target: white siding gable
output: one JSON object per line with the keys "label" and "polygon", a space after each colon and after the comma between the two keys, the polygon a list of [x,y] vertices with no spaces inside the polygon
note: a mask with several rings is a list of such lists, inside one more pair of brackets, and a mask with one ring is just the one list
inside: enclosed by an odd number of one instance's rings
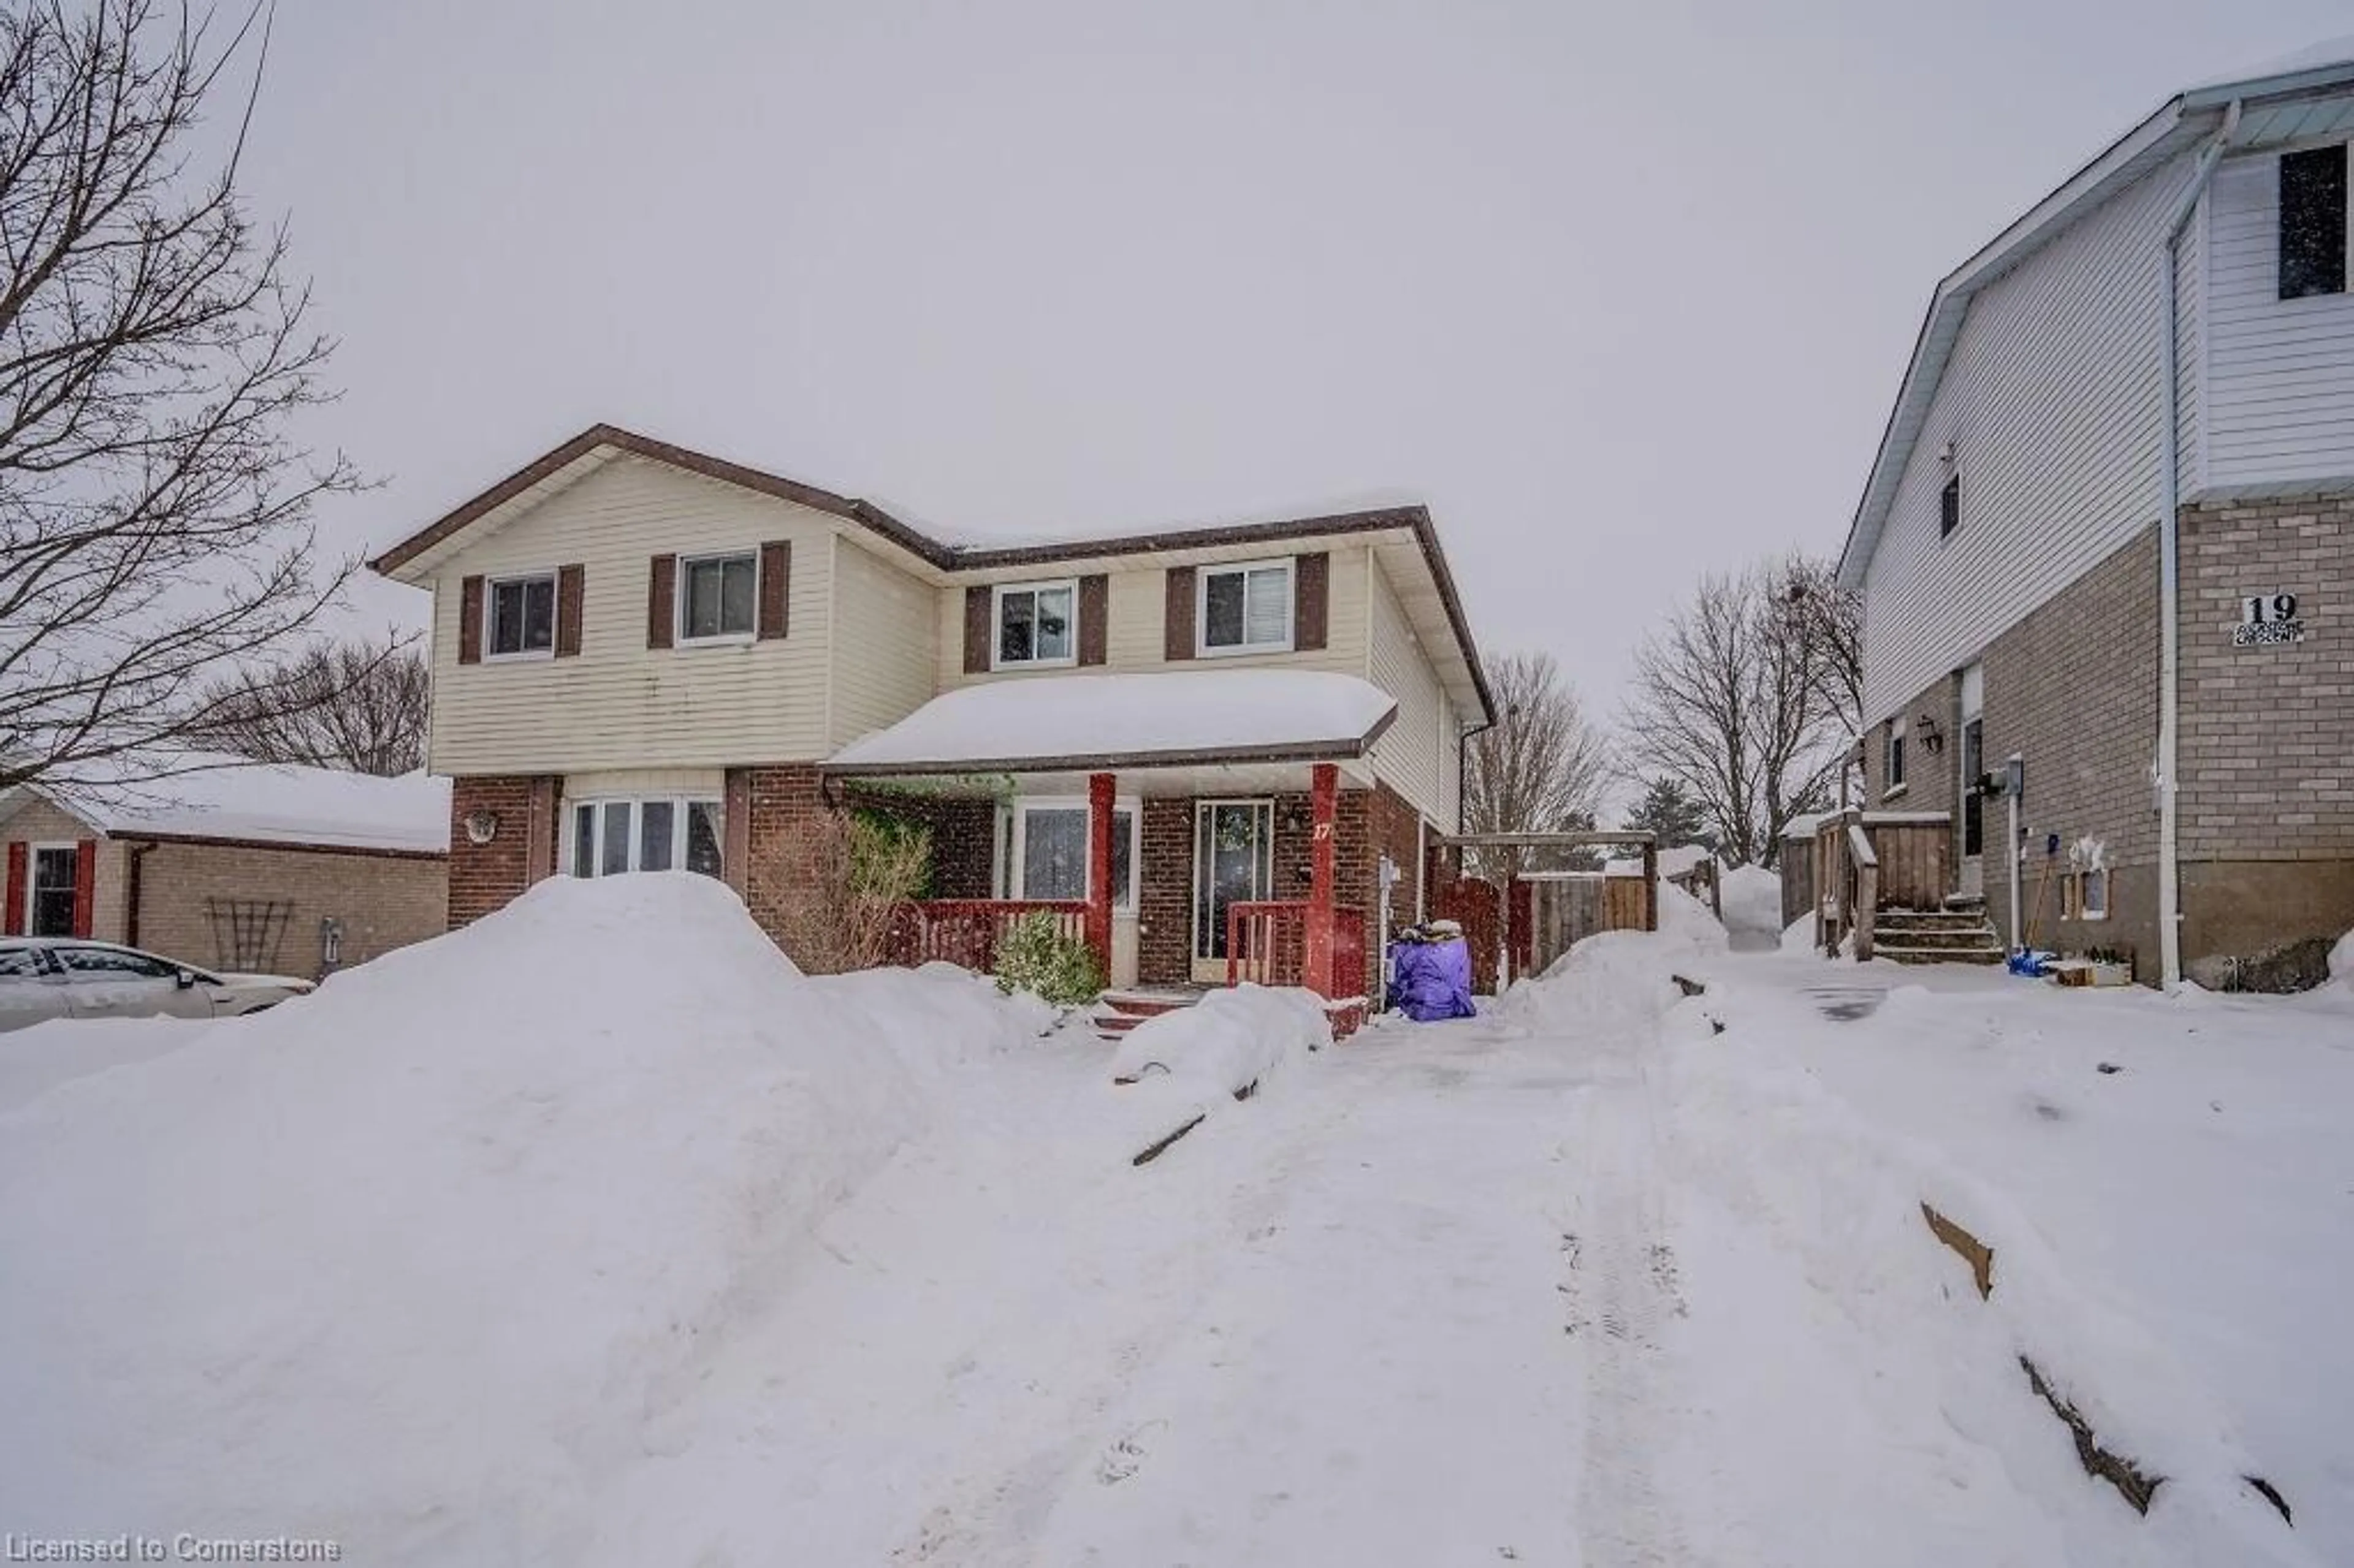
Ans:
{"label": "white siding gable", "polygon": [[[2159,503],[2161,228],[2189,175],[2187,156],[2128,187],[1975,297],[1865,577],[1865,720],[1881,721],[2157,520]],[[1961,525],[1949,539],[1940,535],[1940,496],[1949,472],[1942,455],[1950,442],[1961,479]]]}
{"label": "white siding gable", "polygon": [[2279,157],[2267,154],[2228,160],[2219,168],[2211,188],[2207,241],[2212,260],[2207,291],[2211,324],[2208,345],[2207,458],[2203,488],[2228,494],[2354,478],[2354,292],[2285,301],[2278,298]]}
{"label": "white siding gable", "polygon": [[1446,800],[1452,781],[1442,783],[1452,768],[1451,755],[1442,758],[1438,736],[1447,729],[1448,704],[1427,654],[1416,636],[1397,595],[1379,564],[1369,557],[1364,562],[1370,613],[1366,678],[1398,700],[1398,711],[1390,727],[1376,741],[1370,754],[1375,774],[1429,819],[1452,825]]}
{"label": "white siding gable", "polygon": [[[827,754],[832,520],[810,509],[657,462],[621,457],[442,562],[435,573],[431,652],[434,697],[429,766],[435,774],[574,773],[598,769],[699,767],[819,758]],[[788,637],[778,641],[650,651],[647,647],[650,562],[655,554],[751,549],[774,539],[792,542]],[[584,567],[581,652],[575,658],[459,663],[460,586],[466,576],[546,570],[575,562]]]}

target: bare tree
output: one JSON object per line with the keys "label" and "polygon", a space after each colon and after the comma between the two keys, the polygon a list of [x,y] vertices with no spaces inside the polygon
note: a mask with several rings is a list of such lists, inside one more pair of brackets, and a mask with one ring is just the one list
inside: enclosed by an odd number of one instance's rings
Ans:
{"label": "bare tree", "polygon": [[1795,559],[1760,563],[1737,576],[1705,577],[1689,601],[1638,650],[1633,689],[1622,721],[1630,752],[1644,769],[1679,783],[1702,809],[1719,834],[1721,852],[1734,863],[1773,863],[1782,830],[1791,819],[1827,805],[1854,736],[1852,636],[1843,672],[1835,631],[1852,625],[1852,608],[1810,598],[1829,577],[1819,564]]}
{"label": "bare tree", "polygon": [[[288,277],[284,232],[255,231],[236,193],[237,167],[267,50],[267,20],[257,7],[225,38],[204,18],[143,0],[32,0],[0,16],[0,788],[44,778],[70,788],[79,773],[122,779],[169,769],[167,747],[202,735],[226,681],[302,636],[339,593],[352,563],[314,573],[309,510],[320,495],[354,488],[357,477],[342,455],[319,460],[288,434],[294,415],[329,397],[318,379],[332,345],[304,327],[308,285]],[[227,125],[208,131],[204,111],[228,88],[231,63],[251,55],[251,81]]]}
{"label": "bare tree", "polygon": [[[1462,815],[1467,832],[1561,832],[1592,828],[1611,766],[1607,738],[1587,720],[1581,701],[1550,653],[1508,653],[1487,663],[1497,714],[1495,726],[1474,736],[1466,747]],[[1475,853],[1470,860],[1483,871],[1492,871],[1495,857]]]}
{"label": "bare tree", "polygon": [[208,745],[263,761],[304,764],[387,776],[407,774],[424,767],[430,678],[427,661],[409,640],[316,646],[266,673],[243,675],[219,683],[207,694],[215,714],[200,737]]}
{"label": "bare tree", "polygon": [[928,880],[932,843],[930,831],[916,826],[889,826],[859,812],[823,811],[798,824],[775,850],[752,861],[746,901],[754,907],[783,910],[782,943],[790,958],[807,973],[832,974],[875,968],[887,961],[895,926]]}

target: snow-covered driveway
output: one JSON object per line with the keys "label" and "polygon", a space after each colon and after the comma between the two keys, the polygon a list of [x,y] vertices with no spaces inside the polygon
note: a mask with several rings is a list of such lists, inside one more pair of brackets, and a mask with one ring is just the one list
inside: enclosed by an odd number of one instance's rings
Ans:
{"label": "snow-covered driveway", "polygon": [[[2354,1088],[2354,1006],[2054,997],[1979,978],[1935,999],[1890,974],[1740,953],[1685,899],[1666,932],[1585,942],[1558,974],[1459,1025],[1378,1024],[1337,1049],[1289,1056],[1239,1104],[1178,1074],[1115,1088],[1104,1045],[952,972],[806,980],[703,878],[552,884],[479,927],[342,977],[302,1008],[118,1045],[112,1067],[60,1083],[46,1061],[0,1109],[0,1248],[36,1285],[0,1298],[0,1531],[332,1538],[351,1562],[452,1564],[2289,1564],[2344,1560],[2354,1468],[2334,1418],[2354,1380],[2332,1327],[2340,1262],[2323,1236],[2354,1180],[2332,1117]],[[2107,1441],[2166,1479],[2147,1519],[2081,1468],[2070,1433],[2026,1386],[2028,1355]],[[1924,1225],[1925,1197],[1980,1231],[1998,1249],[1993,1300]],[[2275,1480],[2300,1511],[2293,1535],[2240,1478]],[[1148,1164],[1130,1160],[1201,1103],[1215,1113]],[[2314,1038],[2276,1054],[2243,1048],[2286,1024]],[[2195,1236],[2200,1267],[2176,1268],[2156,1240]]]}

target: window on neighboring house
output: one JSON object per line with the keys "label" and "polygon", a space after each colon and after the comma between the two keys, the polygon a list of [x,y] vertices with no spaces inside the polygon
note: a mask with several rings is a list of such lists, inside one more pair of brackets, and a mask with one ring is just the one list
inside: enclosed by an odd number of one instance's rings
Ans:
{"label": "window on neighboring house", "polygon": [[996,625],[994,668],[1069,665],[1076,662],[1076,582],[1067,582],[1001,586],[995,590]]}
{"label": "window on neighboring house", "polygon": [[575,876],[611,875],[632,872],[682,869],[716,877],[722,874],[721,806],[715,800],[655,798],[588,800],[573,803],[568,870]]}
{"label": "window on neighboring house", "polygon": [[1900,718],[1892,718],[1884,725],[1884,781],[1883,793],[1892,794],[1903,789],[1906,783],[1905,757],[1905,736]]}
{"label": "window on neighboring house", "polygon": [[752,637],[756,632],[758,556],[752,552],[684,558],[679,563],[679,602],[678,638],[683,642]]}
{"label": "window on neighboring house", "polygon": [[1960,475],[1956,473],[1947,479],[1941,493],[1940,503],[1940,519],[1941,537],[1950,536],[1957,528],[1960,521],[1961,490]]}
{"label": "window on neighboring house", "polygon": [[1200,571],[1199,653],[1210,654],[1289,650],[1292,644],[1294,595],[1290,560],[1231,567],[1204,568]]}
{"label": "window on neighboring house", "polygon": [[33,849],[26,932],[36,937],[68,937],[75,935],[78,874],[80,851],[75,845],[37,846]]}
{"label": "window on neighboring house", "polygon": [[553,652],[557,575],[551,572],[526,577],[493,579],[486,587],[487,606],[486,652],[489,657],[514,657]]}
{"label": "window on neighboring house", "polygon": [[[1088,809],[1084,801],[1021,801],[1010,810],[1006,839],[1007,852],[1000,880],[1004,896],[1029,900],[1083,901],[1088,896]],[[1113,906],[1124,912],[1134,908],[1133,870],[1138,814],[1132,803],[1115,806],[1112,827]]]}
{"label": "window on neighboring house", "polygon": [[2282,155],[2279,173],[2278,292],[2282,300],[2347,292],[2348,286],[2349,195],[2348,147],[2342,144]]}
{"label": "window on neighboring house", "polygon": [[2071,880],[2074,885],[2073,917],[2085,920],[2105,919],[2108,916],[2108,877],[2105,868],[2093,867],[2073,874]]}

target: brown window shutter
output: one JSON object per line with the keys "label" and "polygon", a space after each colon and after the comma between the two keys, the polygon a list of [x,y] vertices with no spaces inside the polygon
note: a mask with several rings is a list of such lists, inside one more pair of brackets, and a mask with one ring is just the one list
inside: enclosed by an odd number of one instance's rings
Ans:
{"label": "brown window shutter", "polygon": [[650,569],[647,631],[647,646],[651,649],[666,649],[673,647],[676,617],[675,599],[677,557],[673,553],[652,556]]}
{"label": "brown window shutter", "polygon": [[791,548],[790,541],[769,541],[760,546],[758,576],[758,638],[763,641],[783,639],[788,635]]}
{"label": "brown window shutter", "polygon": [[1108,577],[1107,574],[1093,574],[1080,577],[1078,585],[1078,663],[1083,666],[1101,666],[1108,661]]}
{"label": "brown window shutter", "polygon": [[751,851],[751,771],[741,768],[726,769],[723,784],[722,859],[723,881],[741,896],[748,896]]}
{"label": "brown window shutter", "polygon": [[968,674],[982,673],[991,670],[994,593],[989,586],[973,586],[967,588],[965,602],[963,670]]}
{"label": "brown window shutter", "polygon": [[5,923],[5,934],[15,937],[25,933],[27,921],[27,899],[28,877],[28,845],[24,842],[13,842],[7,844]]}
{"label": "brown window shutter", "polygon": [[581,650],[582,619],[585,591],[585,567],[578,564],[559,567],[557,577],[554,655],[560,658],[578,655]]}
{"label": "brown window shutter", "polygon": [[1170,662],[1190,660],[1194,657],[1196,639],[1196,571],[1193,567],[1170,567],[1165,574],[1164,658]]}
{"label": "brown window shutter", "polygon": [[72,934],[79,938],[89,938],[93,935],[96,871],[98,840],[83,838],[77,842],[74,914],[72,917]]}
{"label": "brown window shutter", "polygon": [[1319,651],[1327,648],[1329,633],[1330,554],[1320,552],[1296,556],[1293,570],[1295,597],[1294,618],[1294,646],[1297,651]]}
{"label": "brown window shutter", "polygon": [[484,603],[484,578],[480,576],[469,576],[462,579],[461,587],[459,644],[459,662],[462,664],[479,663],[482,656]]}

